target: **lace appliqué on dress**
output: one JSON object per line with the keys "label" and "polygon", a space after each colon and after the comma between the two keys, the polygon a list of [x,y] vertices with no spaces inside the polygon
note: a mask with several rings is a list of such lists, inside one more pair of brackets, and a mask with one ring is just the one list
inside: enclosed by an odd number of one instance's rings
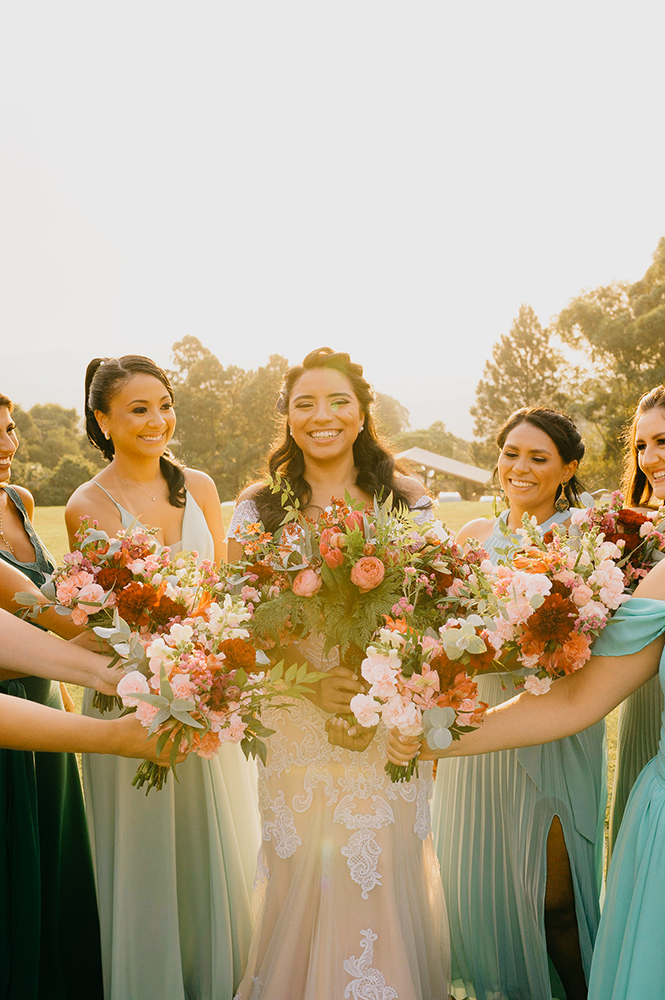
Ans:
{"label": "lace appliqu\u00e9 on dress", "polygon": [[293,814],[286,804],[284,792],[280,789],[274,799],[269,799],[268,808],[275,816],[274,822],[264,822],[262,830],[263,840],[275,839],[275,852],[280,858],[284,859],[292,856],[298,847],[302,845],[302,841],[296,830]]}
{"label": "lace appliqu\u00e9 on dress", "polygon": [[347,846],[340,849],[341,853],[346,858],[352,880],[360,886],[362,899],[368,899],[370,890],[383,883],[377,868],[381,848],[375,837],[375,833],[387,824],[394,823],[394,814],[390,804],[380,797],[373,794],[372,799],[375,807],[372,813],[354,813],[352,810],[355,803],[352,796],[347,795],[341,801],[335,811],[334,822],[343,824],[347,829],[355,831],[350,838]]}
{"label": "lace appliqu\u00e9 on dress", "polygon": [[357,959],[353,956],[343,962],[344,971],[355,978],[346,986],[344,998],[356,1000],[399,1000],[397,992],[393,988],[386,985],[385,978],[379,970],[372,968],[374,950],[373,945],[378,937],[370,928],[361,932],[360,944],[363,950],[361,956]]}

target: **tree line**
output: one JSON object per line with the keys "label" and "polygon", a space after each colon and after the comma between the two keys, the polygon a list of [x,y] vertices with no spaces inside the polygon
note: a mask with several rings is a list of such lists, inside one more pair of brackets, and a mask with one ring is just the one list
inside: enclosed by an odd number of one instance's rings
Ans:
{"label": "tree line", "polygon": [[[640,395],[665,379],[665,242],[662,238],[644,277],[635,283],[617,282],[578,295],[544,328],[530,305],[522,305],[509,331],[496,342],[477,388],[474,408],[476,441],[469,442],[452,434],[440,420],[425,429],[409,429],[409,411],[394,397],[377,392],[376,414],[379,431],[397,453],[414,446],[490,469],[496,460],[495,434],[510,412],[523,406],[548,405],[567,411],[578,423],[588,446],[582,475],[590,489],[619,484],[623,432]],[[281,426],[275,407],[287,359],[275,353],[264,366],[250,370],[225,365],[193,335],[174,344],[170,376],[176,393],[178,422],[171,449],[183,462],[211,474],[223,500],[233,499],[244,486],[262,476],[265,457]],[[100,454],[87,442],[77,411],[49,403],[14,411],[22,445],[13,466],[15,479],[32,490],[39,505],[63,505],[76,487],[94,475],[103,464]],[[437,475],[428,485],[435,490],[451,487],[450,481]]]}

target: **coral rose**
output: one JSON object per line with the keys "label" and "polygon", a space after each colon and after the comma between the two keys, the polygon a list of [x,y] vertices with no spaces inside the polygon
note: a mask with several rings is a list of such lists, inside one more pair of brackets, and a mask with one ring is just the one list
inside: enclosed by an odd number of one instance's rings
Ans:
{"label": "coral rose", "polygon": [[382,561],[374,556],[363,556],[353,567],[350,574],[351,582],[358,586],[361,593],[366,593],[374,589],[380,585],[384,578],[385,574],[385,567]]}
{"label": "coral rose", "polygon": [[296,576],[292,585],[292,589],[295,594],[300,597],[311,597],[319,590],[322,584],[321,575],[309,567],[300,571]]}

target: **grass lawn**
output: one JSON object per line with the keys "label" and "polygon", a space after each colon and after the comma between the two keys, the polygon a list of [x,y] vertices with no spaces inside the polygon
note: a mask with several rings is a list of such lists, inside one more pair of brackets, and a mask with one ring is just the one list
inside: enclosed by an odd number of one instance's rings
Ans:
{"label": "grass lawn", "polygon": [[[69,550],[64,521],[64,507],[36,507],[34,520],[36,529],[56,560],[61,563],[63,553]],[[488,503],[470,502],[463,501],[439,504],[436,509],[437,515],[452,532],[456,532],[468,521],[476,518],[492,516],[492,505]],[[616,751],[617,709],[607,717],[609,769],[609,787],[611,790],[614,771]],[[233,508],[233,504],[222,504],[222,510],[225,527],[229,524]],[[72,696],[80,712],[82,689],[70,686]]]}

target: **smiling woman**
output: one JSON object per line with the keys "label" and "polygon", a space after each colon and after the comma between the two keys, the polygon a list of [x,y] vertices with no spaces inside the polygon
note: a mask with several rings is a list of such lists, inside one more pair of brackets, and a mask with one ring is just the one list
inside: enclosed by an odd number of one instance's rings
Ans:
{"label": "smiling woman", "polygon": [[[251,771],[238,746],[227,745],[215,759],[188,758],[179,769],[179,780],[147,798],[132,787],[132,765],[119,758],[84,755],[83,769],[89,822],[94,834],[106,1000],[126,1000],[130,995],[150,1000],[225,1000],[232,995],[244,967],[251,928],[249,896],[259,838],[257,810],[254,804]],[[157,529],[156,538],[173,551],[196,550],[201,559],[219,557],[223,530],[220,505],[214,482],[201,471],[182,467],[167,449],[175,428],[174,394],[165,372],[147,357],[131,356],[93,360],[86,374],[86,424],[89,440],[104,453],[109,465],[73,494],[65,514],[72,544],[82,516],[92,517],[112,536],[135,521]],[[89,691],[84,701],[84,713],[95,716]]]}

